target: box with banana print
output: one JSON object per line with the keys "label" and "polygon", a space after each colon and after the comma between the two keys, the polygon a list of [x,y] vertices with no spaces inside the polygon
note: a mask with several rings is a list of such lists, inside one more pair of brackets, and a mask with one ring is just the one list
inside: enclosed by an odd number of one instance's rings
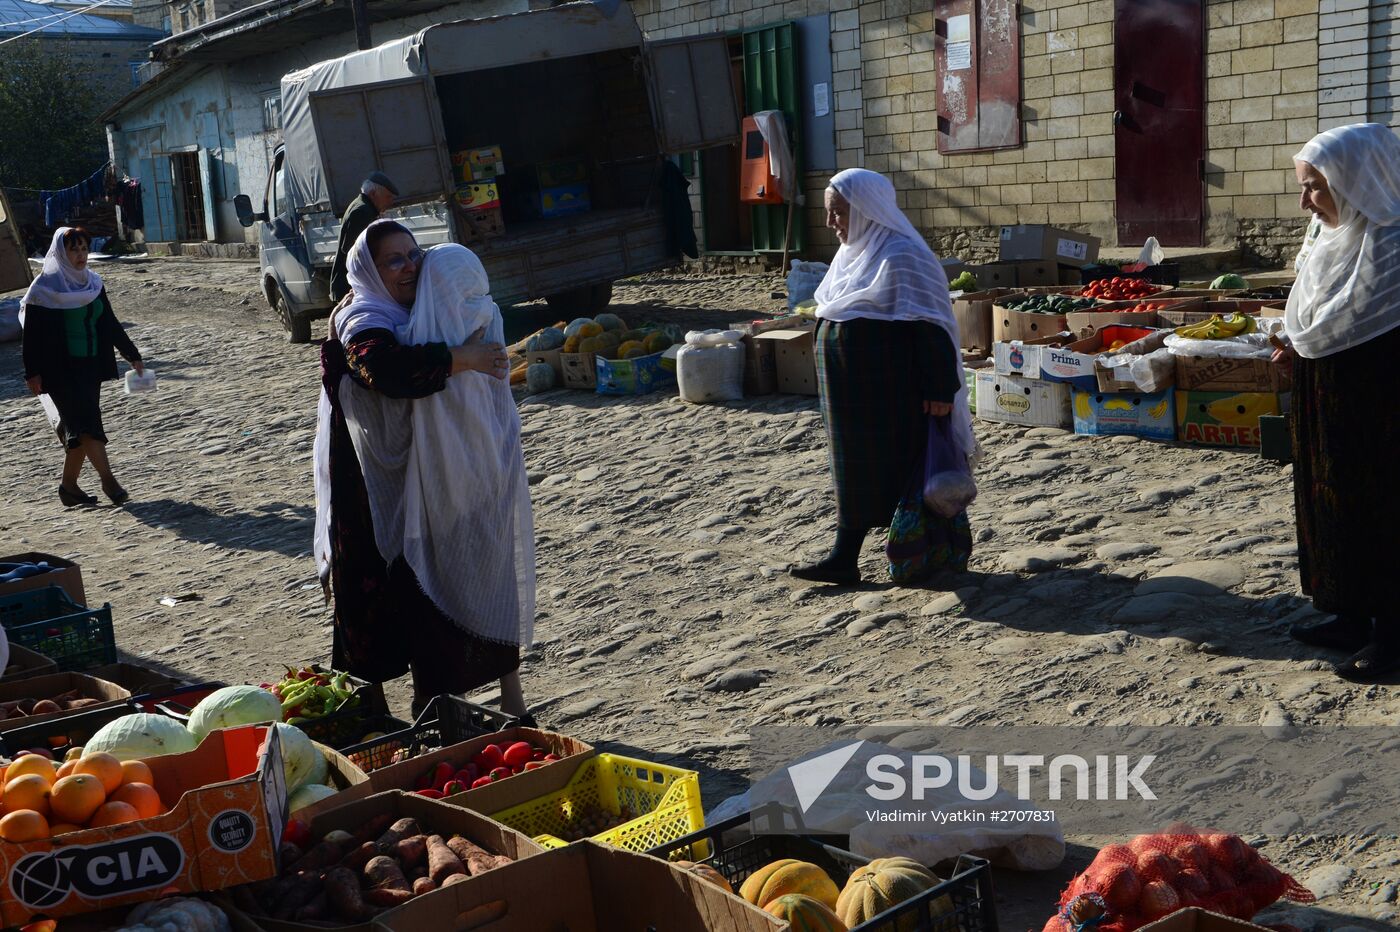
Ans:
{"label": "box with banana print", "polygon": [[1258,448],[1260,444],[1260,416],[1279,414],[1286,406],[1287,395],[1259,392],[1202,392],[1177,390],[1175,394],[1177,436],[1180,441],[1202,445]]}
{"label": "box with banana print", "polygon": [[1115,393],[1075,390],[1073,401],[1074,433],[1086,435],[1127,435],[1168,441],[1176,439],[1175,399],[1171,390],[1154,393],[1129,392]]}

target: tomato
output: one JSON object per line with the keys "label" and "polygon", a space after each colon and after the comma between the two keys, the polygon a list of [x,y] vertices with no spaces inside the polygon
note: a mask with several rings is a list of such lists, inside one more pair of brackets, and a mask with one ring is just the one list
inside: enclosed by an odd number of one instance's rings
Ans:
{"label": "tomato", "polygon": [[311,833],[308,824],[299,819],[292,819],[287,822],[283,835],[283,840],[290,842],[305,850],[311,840]]}
{"label": "tomato", "polygon": [[500,766],[491,770],[489,776],[493,781],[507,778],[513,775],[510,769],[504,766]]}
{"label": "tomato", "polygon": [[444,784],[441,792],[446,796],[451,796],[466,791],[470,785],[454,779]]}

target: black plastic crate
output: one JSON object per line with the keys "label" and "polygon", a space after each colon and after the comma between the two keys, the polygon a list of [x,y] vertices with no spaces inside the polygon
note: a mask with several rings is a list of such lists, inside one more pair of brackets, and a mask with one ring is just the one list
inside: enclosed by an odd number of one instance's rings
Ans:
{"label": "black plastic crate", "polygon": [[43,588],[0,597],[0,620],[11,643],[20,645],[55,660],[60,672],[81,671],[116,662],[117,656],[110,603],[99,609],[89,609],[74,602],[62,588],[49,586]]}
{"label": "black plastic crate", "polygon": [[108,723],[138,710],[133,704],[123,704],[98,709],[78,711],[60,718],[32,724],[19,723],[6,729],[0,722],[0,754],[10,758],[22,750],[45,748],[49,750],[59,761],[70,748],[84,746],[96,732]]}
{"label": "black plastic crate", "polygon": [[[471,703],[452,695],[435,696],[412,725],[399,722],[398,729],[381,737],[339,749],[367,774],[396,762],[395,755],[407,760],[431,749],[445,747],[477,737],[516,727],[536,727],[532,717],[515,718],[499,711]],[[384,727],[372,730],[390,731]]]}
{"label": "black plastic crate", "polygon": [[[840,888],[854,871],[871,860],[829,843],[836,840],[845,843],[845,836],[832,836],[828,841],[816,836],[796,834],[750,834],[753,813],[737,816],[646,852],[663,859],[701,861],[714,867],[729,881],[736,893],[745,879],[761,866],[786,857],[811,862],[826,871]],[[851,929],[850,932],[998,932],[989,861],[965,854],[955,860],[950,877],[935,887]],[[780,819],[788,826],[796,824],[785,809],[764,810],[761,818]],[[943,905],[945,896],[952,909]]]}

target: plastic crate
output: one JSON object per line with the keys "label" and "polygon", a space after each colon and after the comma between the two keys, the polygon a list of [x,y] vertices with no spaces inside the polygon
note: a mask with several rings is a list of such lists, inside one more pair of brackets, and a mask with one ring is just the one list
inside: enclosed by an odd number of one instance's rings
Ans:
{"label": "plastic crate", "polygon": [[[381,684],[373,683],[349,675],[347,682],[354,687],[354,693],[359,696],[359,702],[353,708],[346,708],[322,717],[295,723],[298,727],[313,740],[342,752],[345,747],[363,742],[364,735],[382,729],[375,727],[375,723],[391,717]],[[306,664],[317,673],[334,675],[338,672],[318,664]],[[407,724],[393,719],[401,728]]]}
{"label": "plastic crate", "polygon": [[[762,866],[784,857],[811,862],[826,871],[840,888],[854,871],[870,860],[808,834],[750,834],[751,815],[746,813],[646,852],[663,859],[702,861],[716,868],[738,892],[744,880]],[[852,928],[849,932],[998,932],[989,861],[966,854],[955,860],[950,876],[940,884]]]}
{"label": "plastic crate", "polygon": [[704,827],[704,815],[697,772],[604,753],[584,761],[563,789],[492,815],[491,818],[527,835],[546,848],[564,847],[568,817],[593,807],[618,816],[623,807],[641,815],[620,826],[592,836],[592,840],[642,853],[686,836]]}
{"label": "plastic crate", "polygon": [[29,724],[21,723],[7,729],[0,722],[0,753],[9,758],[26,749],[48,748],[60,761],[68,749],[85,745],[98,730],[108,723],[138,710],[133,704],[124,704],[98,709],[79,711],[58,719]]}
{"label": "plastic crate", "polygon": [[54,660],[60,672],[80,671],[115,662],[117,658],[110,603],[99,609],[89,609],[77,604],[59,587],[50,586],[0,598],[0,620],[11,643],[26,647]]}
{"label": "plastic crate", "polygon": [[535,727],[534,719],[528,716],[518,719],[496,710],[474,704],[455,696],[443,695],[432,699],[414,723],[409,724],[386,714],[366,723],[368,732],[382,731],[387,733],[381,737],[342,748],[342,752],[367,774],[395,762],[394,755],[406,750],[406,758],[514,727]]}

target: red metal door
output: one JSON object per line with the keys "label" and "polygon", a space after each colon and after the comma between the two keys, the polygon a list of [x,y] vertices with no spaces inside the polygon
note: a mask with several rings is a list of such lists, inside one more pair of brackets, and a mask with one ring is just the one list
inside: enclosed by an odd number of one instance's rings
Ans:
{"label": "red metal door", "polygon": [[1115,97],[1116,211],[1119,245],[1139,245],[1152,235],[1164,246],[1195,246],[1202,245],[1204,203],[1204,40],[1202,0],[1115,0]]}

